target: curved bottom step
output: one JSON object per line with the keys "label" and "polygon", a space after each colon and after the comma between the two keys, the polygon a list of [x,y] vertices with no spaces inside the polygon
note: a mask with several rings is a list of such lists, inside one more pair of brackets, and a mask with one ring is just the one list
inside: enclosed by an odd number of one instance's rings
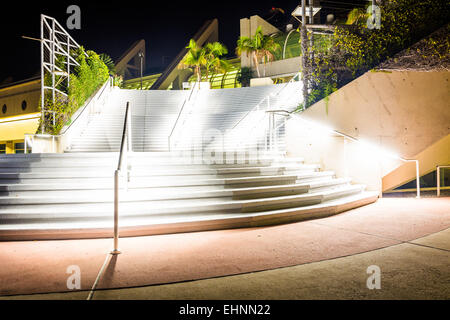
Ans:
{"label": "curved bottom step", "polygon": [[[323,218],[344,212],[359,207],[370,204],[377,201],[379,194],[375,192],[363,192],[363,193],[325,202],[320,204],[297,208],[285,209],[254,213],[213,215],[200,217],[184,216],[180,215],[176,220],[168,221],[152,221],[140,223],[142,224],[120,226],[120,237],[129,237],[192,232],[267,226],[301,221],[306,220]],[[98,227],[85,225],[80,225],[75,228],[57,229],[32,228],[24,229],[6,229],[0,230],[0,240],[4,241],[35,240],[54,240],[77,239],[108,238],[113,237],[112,226],[103,225]]]}

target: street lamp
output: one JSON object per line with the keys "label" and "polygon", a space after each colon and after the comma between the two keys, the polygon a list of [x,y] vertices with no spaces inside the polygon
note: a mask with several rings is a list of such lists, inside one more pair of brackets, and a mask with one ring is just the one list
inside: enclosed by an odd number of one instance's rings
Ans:
{"label": "street lamp", "polygon": [[138,55],[140,59],[140,79],[141,77],[140,86],[141,91],[143,88],[143,64],[144,54],[141,50]]}

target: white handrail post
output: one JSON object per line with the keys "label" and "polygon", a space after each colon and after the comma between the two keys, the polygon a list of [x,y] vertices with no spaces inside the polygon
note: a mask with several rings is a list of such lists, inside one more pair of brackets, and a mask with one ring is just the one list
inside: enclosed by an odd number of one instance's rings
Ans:
{"label": "white handrail post", "polygon": [[437,172],[437,197],[441,196],[440,195],[440,168],[438,165],[436,170]]}
{"label": "white handrail post", "polygon": [[119,216],[119,170],[115,170],[114,177],[114,247],[112,251],[111,250],[111,254],[116,255],[121,253],[119,249],[118,250],[119,230],[118,228]]}
{"label": "white handrail post", "polygon": [[420,181],[419,164],[419,160],[414,160],[416,164],[416,181],[417,195],[418,200],[420,197]]}

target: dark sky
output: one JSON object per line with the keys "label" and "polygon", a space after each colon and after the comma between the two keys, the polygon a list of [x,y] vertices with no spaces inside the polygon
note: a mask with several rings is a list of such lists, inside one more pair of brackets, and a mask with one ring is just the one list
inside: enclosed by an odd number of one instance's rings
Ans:
{"label": "dark sky", "polygon": [[107,53],[115,60],[136,40],[145,38],[147,45],[147,73],[163,68],[163,58],[167,65],[202,25],[207,19],[219,18],[219,40],[226,44],[230,51],[233,51],[239,34],[239,19],[257,14],[264,16],[274,7],[284,8],[289,14],[300,0],[218,1],[187,1],[179,2],[166,0],[140,2],[133,0],[120,2],[66,1],[53,2],[47,1],[38,1],[28,2],[16,1],[8,2],[8,7],[1,8],[0,31],[2,42],[0,53],[0,83],[10,76],[15,82],[39,74],[40,64],[39,42],[22,39],[22,35],[39,38],[40,14],[44,13],[55,18],[65,27],[68,16],[66,10],[69,5],[76,4],[81,7],[81,30],[68,30],[75,40],[86,48],[101,53]]}

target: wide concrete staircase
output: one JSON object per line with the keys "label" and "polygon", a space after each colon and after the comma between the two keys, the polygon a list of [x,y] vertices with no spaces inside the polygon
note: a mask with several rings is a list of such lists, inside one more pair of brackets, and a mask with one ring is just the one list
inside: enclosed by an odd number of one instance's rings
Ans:
{"label": "wide concrete staircase", "polygon": [[[267,109],[260,105],[270,99],[271,106],[281,106],[291,111],[299,102],[278,94],[283,87],[277,85],[268,87],[200,91],[188,104],[189,91],[153,91],[113,90],[107,107],[101,113],[92,114],[82,133],[73,139],[69,150],[63,154],[0,155],[0,240],[57,239],[107,237],[112,235],[114,200],[114,172],[117,167],[121,137],[123,131],[126,101],[130,102],[133,151],[125,154],[119,196],[120,232],[122,236],[145,235],[267,225],[327,216],[376,201],[379,194],[365,191],[365,186],[352,184],[349,178],[339,178],[315,164],[305,164],[302,159],[286,157],[283,144],[284,133],[283,118],[272,122],[274,130],[267,130]],[[220,149],[226,144],[222,141],[204,139],[204,132],[211,129],[220,133],[232,129],[233,134],[224,134],[223,139],[229,148]],[[168,137],[172,135],[176,147],[168,151]],[[202,138],[201,145],[191,145],[189,140]],[[275,149],[273,140],[277,141]]]}
{"label": "wide concrete staircase", "polygon": [[[120,224],[122,236],[193,231],[272,224],[328,215],[350,208],[376,201],[377,194],[365,192],[363,185],[352,185],[350,179],[336,178],[333,172],[320,170],[319,166],[303,163],[302,158],[266,157],[251,158],[234,154],[234,161],[227,160],[228,164],[208,164],[199,162],[175,153],[141,153],[130,154],[128,162],[129,172],[129,182],[124,175],[120,184]],[[110,236],[113,224],[113,175],[119,153],[74,153],[70,154],[37,154],[6,156],[0,156],[0,239],[54,239],[103,237]]]}
{"label": "wide concrete staircase", "polygon": [[[211,130],[217,130],[224,134],[266,97],[273,95],[271,103],[275,105],[281,102],[286,109],[295,109],[299,103],[282,100],[277,94],[285,89],[285,84],[250,88],[241,88],[217,90],[202,90],[195,92],[190,103],[184,103],[190,94],[189,90],[160,91],[138,90],[115,90],[112,94],[109,105],[100,113],[90,115],[89,123],[79,137],[74,138],[70,147],[66,152],[110,152],[119,151],[126,103],[130,102],[133,151],[138,152],[169,151],[169,137],[171,137],[176,149],[183,149],[186,145],[186,141],[202,140],[204,134]],[[182,143],[178,143],[181,139]]]}

